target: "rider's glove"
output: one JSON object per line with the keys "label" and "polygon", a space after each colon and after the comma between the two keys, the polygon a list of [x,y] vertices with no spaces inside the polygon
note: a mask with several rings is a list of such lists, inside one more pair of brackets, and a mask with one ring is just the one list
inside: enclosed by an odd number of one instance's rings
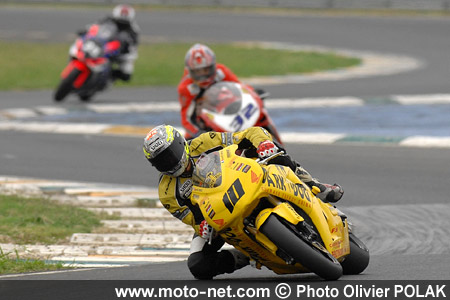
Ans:
{"label": "rider's glove", "polygon": [[317,197],[323,201],[331,203],[335,203],[341,199],[344,193],[344,191],[342,187],[338,184],[331,185],[329,184],[322,184],[325,188],[325,190],[321,191],[322,192],[316,194]]}
{"label": "rider's glove", "polygon": [[278,148],[272,141],[268,140],[267,140],[260,143],[257,149],[257,151],[259,158],[263,159],[272,155],[278,152],[279,149]]}
{"label": "rider's glove", "polygon": [[215,234],[214,229],[205,221],[207,220],[203,220],[200,224],[199,231],[200,236],[204,239],[206,240],[210,240]]}

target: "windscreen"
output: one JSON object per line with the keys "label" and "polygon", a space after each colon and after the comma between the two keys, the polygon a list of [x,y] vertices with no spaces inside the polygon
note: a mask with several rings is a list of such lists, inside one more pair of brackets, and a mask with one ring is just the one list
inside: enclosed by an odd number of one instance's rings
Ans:
{"label": "windscreen", "polygon": [[90,40],[94,40],[100,44],[103,44],[108,41],[112,39],[116,36],[117,32],[117,28],[112,24],[108,23],[103,23],[105,24],[95,24],[90,27],[87,33],[86,38],[86,39]]}
{"label": "windscreen", "polygon": [[239,88],[235,83],[229,82],[220,82],[213,85],[204,93],[202,102],[203,108],[220,114],[229,115],[238,113],[241,108],[242,102],[241,92]]}
{"label": "windscreen", "polygon": [[202,155],[195,164],[195,168],[193,174],[193,184],[200,187],[211,188],[220,186],[222,179],[222,174],[220,156],[219,152],[213,152],[206,155]]}

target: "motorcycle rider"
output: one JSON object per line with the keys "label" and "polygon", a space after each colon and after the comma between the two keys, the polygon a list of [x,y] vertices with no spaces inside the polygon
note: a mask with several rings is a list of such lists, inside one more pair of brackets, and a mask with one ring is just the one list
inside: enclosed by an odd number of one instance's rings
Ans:
{"label": "motorcycle rider", "polygon": [[[139,41],[139,35],[140,29],[135,19],[136,11],[129,5],[121,4],[114,7],[112,14],[108,16],[96,23],[98,25],[110,24],[117,29],[117,36],[114,36],[122,43],[118,54],[112,61],[118,66],[112,70],[112,79],[115,80],[119,79],[123,81],[129,81],[131,78],[134,71],[134,63],[138,56],[137,52],[137,48]],[[79,36],[83,36],[88,32],[92,25],[88,25],[87,29],[76,32]],[[70,56],[74,56],[76,49],[74,44],[69,51]]]}
{"label": "motorcycle rider", "polygon": [[[212,152],[233,144],[238,144],[239,149],[247,149],[253,152],[255,157],[265,158],[279,151],[268,131],[260,127],[252,127],[242,131],[233,133],[229,132],[207,132],[189,141],[185,140],[181,133],[170,125],[159,125],[151,130],[144,140],[143,151],[147,159],[161,174],[159,181],[159,198],[164,207],[175,217],[194,228],[195,232],[191,245],[187,264],[194,277],[198,279],[210,279],[218,274],[231,273],[249,264],[249,259],[243,254],[235,249],[219,251],[224,242],[220,236],[216,236],[211,226],[206,223],[198,206],[194,206],[190,200],[192,189],[192,177],[194,164],[201,154]],[[308,172],[286,154],[273,159],[271,163],[286,165],[293,169],[298,177],[310,187],[316,186],[321,191],[316,196],[326,201],[335,202],[343,196],[343,189],[338,185],[330,185],[321,183],[316,179],[312,178]],[[211,245],[207,242],[212,237]]]}
{"label": "motorcycle rider", "polygon": [[[227,67],[223,64],[217,63],[215,54],[208,46],[197,43],[192,46],[187,52],[185,58],[185,66],[184,73],[178,87],[179,100],[181,107],[181,122],[186,131],[185,137],[189,139],[197,136],[206,130],[200,128],[196,121],[196,106],[198,101],[200,101],[206,89],[216,82],[227,81],[241,83],[236,75]],[[278,136],[276,129],[271,123],[270,119],[265,111],[258,123],[268,123],[264,126],[273,136]],[[263,93],[262,89],[254,91],[258,93]],[[253,90],[252,86],[245,86]]]}

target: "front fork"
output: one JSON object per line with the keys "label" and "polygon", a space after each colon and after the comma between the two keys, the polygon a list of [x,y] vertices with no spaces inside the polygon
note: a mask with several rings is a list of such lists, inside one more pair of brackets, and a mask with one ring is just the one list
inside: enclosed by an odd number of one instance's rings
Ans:
{"label": "front fork", "polygon": [[[277,255],[278,247],[271,241],[262,233],[260,231],[261,226],[262,226],[271,214],[275,214],[289,223],[295,226],[304,220],[294,209],[288,202],[282,202],[275,197],[270,194],[267,199],[274,206],[271,208],[267,208],[260,211],[256,217],[255,222],[255,227],[251,226],[246,226],[247,230],[252,233],[258,243],[267,249],[273,254]],[[292,259],[289,259],[289,257],[282,257],[287,263],[291,263]]]}

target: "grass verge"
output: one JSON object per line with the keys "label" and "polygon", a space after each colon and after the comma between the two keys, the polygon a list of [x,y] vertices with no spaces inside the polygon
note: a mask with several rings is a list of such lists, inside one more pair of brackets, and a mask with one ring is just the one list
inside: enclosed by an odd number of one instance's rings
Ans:
{"label": "grass verge", "polygon": [[15,258],[11,258],[11,253],[4,253],[0,248],[0,274],[7,274],[22,273],[31,272],[46,271],[66,269],[69,268],[60,263],[48,263],[42,260],[26,259],[21,259],[16,251]]}
{"label": "grass verge", "polygon": [[[358,65],[361,61],[356,58],[342,56],[332,53],[298,52],[267,49],[231,44],[211,44],[209,45],[216,53],[218,61],[227,65],[240,77],[297,74],[344,68]],[[4,42],[0,42],[0,90],[54,89],[59,82],[59,75],[67,63],[69,44],[58,43]],[[193,43],[159,43],[155,44],[142,44],[139,48],[139,57],[136,63],[134,78],[125,86],[151,86],[166,85],[173,86],[178,84],[183,72],[185,53]]]}
{"label": "grass verge", "polygon": [[0,237],[0,242],[6,243],[23,244],[57,244],[67,240],[74,233],[78,233],[82,232],[89,233],[95,228],[101,225],[100,218],[93,213],[89,211],[68,205],[58,204],[47,199],[31,198],[25,198],[13,196],[0,195],[0,232],[3,233]]}
{"label": "grass verge", "polygon": [[[16,196],[0,195],[0,243],[27,244],[57,244],[67,240],[73,233],[80,232],[91,232],[102,224],[100,222],[100,217],[89,211],[68,205],[59,204],[47,199],[35,198],[24,198]],[[50,263],[41,259],[27,258],[21,258],[17,251],[14,253],[5,253],[0,247],[0,274],[6,274],[30,272],[54,270],[67,269],[62,263]]]}

